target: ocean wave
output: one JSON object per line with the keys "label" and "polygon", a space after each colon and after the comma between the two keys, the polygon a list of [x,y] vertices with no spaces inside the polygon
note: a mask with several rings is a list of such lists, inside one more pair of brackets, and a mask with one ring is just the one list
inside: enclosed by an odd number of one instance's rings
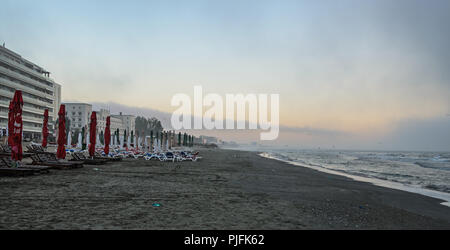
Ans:
{"label": "ocean wave", "polygon": [[448,166],[440,164],[433,163],[427,162],[415,162],[414,164],[418,165],[419,166],[424,168],[437,169],[446,171],[450,171],[450,166]]}

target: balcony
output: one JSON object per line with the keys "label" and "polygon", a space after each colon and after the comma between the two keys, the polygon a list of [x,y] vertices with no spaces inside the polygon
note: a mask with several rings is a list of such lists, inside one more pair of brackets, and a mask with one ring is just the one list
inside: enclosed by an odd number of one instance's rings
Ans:
{"label": "balcony", "polygon": [[49,78],[44,76],[38,72],[35,71],[30,69],[27,67],[12,60],[8,58],[3,55],[0,55],[0,61],[1,61],[13,67],[18,68],[23,71],[27,73],[37,77],[52,84],[53,86],[54,82],[51,78]]}
{"label": "balcony", "polygon": [[54,87],[51,87],[33,79],[22,75],[16,72],[12,71],[0,66],[0,72],[13,78],[18,79],[22,81],[26,82],[30,84],[38,86],[38,87],[46,89],[46,90],[54,92]]}
{"label": "balcony", "polygon": [[[53,104],[52,104],[45,102],[32,98],[25,96],[23,96],[23,101],[29,103],[30,103],[47,108],[54,108]],[[14,94],[13,92],[7,92],[3,93],[2,91],[2,96],[4,96],[7,98],[11,99],[13,98]],[[8,106],[9,108],[9,104],[8,102]]]}
{"label": "balcony", "polygon": [[45,93],[26,86],[24,86],[18,83],[13,82],[9,80],[2,78],[0,78],[0,84],[19,90],[20,90],[23,92],[32,94],[38,96],[44,97],[51,100],[54,100],[54,96]]}

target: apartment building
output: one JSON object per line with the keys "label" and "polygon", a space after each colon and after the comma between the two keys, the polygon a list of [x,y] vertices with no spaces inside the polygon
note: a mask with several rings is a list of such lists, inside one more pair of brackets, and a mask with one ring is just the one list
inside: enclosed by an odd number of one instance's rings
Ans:
{"label": "apartment building", "polygon": [[58,111],[61,101],[61,85],[50,78],[50,72],[39,66],[25,59],[20,55],[10,50],[3,46],[0,46],[0,127],[7,128],[8,120],[8,112],[10,100],[12,99],[16,90],[22,90],[24,104],[23,109],[23,131],[24,139],[39,139],[41,135],[43,120],[43,116],[45,109],[49,109],[49,127],[50,131],[54,130],[54,121],[56,121]]}

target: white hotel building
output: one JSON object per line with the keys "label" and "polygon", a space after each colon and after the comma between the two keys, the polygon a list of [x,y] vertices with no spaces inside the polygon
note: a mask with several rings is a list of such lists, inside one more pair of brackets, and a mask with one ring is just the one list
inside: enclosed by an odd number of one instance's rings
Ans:
{"label": "white hotel building", "polygon": [[[89,130],[90,119],[92,112],[92,104],[84,103],[65,103],[66,115],[70,122],[70,130],[74,133],[77,131],[81,131],[83,127]],[[111,122],[111,134],[113,134],[118,128],[121,136],[126,128],[128,132],[132,126],[134,131],[135,117],[130,115],[111,115],[109,110],[104,109],[100,109],[100,111],[96,111],[97,121],[97,133],[105,132],[106,124],[106,120],[108,116],[111,116],[110,120]]]}
{"label": "white hotel building", "polygon": [[23,130],[24,138],[34,138],[36,139],[41,137],[44,110],[49,109],[49,129],[54,130],[54,122],[57,118],[57,115],[61,101],[61,85],[55,82],[50,77],[50,73],[41,67],[23,58],[18,54],[0,45],[0,127],[4,128],[7,127],[8,112],[10,100],[13,98],[15,90],[22,90],[24,104],[23,111]]}

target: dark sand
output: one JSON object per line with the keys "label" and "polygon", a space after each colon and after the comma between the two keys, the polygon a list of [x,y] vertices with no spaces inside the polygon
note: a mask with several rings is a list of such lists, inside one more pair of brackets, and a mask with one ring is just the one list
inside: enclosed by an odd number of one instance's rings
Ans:
{"label": "dark sand", "polygon": [[[330,175],[313,170],[263,158],[252,152],[221,150],[202,150],[201,154],[204,158],[198,162],[165,163],[153,161],[131,160],[99,166],[86,165],[83,169],[69,170],[53,170],[50,174],[23,178],[12,178],[0,177],[0,229],[450,229],[450,208],[439,204],[439,200],[416,194],[384,188],[338,176]],[[161,203],[160,207],[151,206],[154,202]]]}

